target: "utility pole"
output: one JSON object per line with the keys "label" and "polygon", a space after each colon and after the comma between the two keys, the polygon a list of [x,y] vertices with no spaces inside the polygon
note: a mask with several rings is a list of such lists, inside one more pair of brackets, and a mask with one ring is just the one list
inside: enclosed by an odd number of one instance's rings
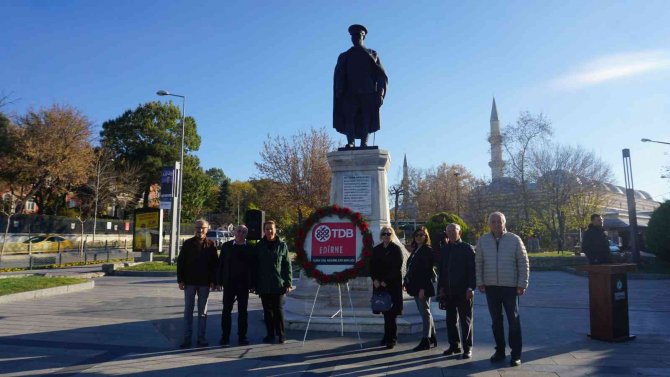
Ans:
{"label": "utility pole", "polygon": [[457,214],[460,218],[461,217],[460,210],[460,182],[459,175],[460,177],[460,172],[456,172],[452,174],[456,177],[456,181],[457,201]]}

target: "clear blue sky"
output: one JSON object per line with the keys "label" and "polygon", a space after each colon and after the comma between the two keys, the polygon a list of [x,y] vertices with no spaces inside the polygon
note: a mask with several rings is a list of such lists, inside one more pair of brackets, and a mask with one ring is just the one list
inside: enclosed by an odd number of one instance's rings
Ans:
{"label": "clear blue sky", "polygon": [[642,137],[670,142],[670,3],[663,1],[327,1],[47,1],[3,0],[0,5],[3,22],[0,37],[0,91],[20,99],[7,110],[19,112],[57,102],[78,107],[99,128],[103,122],[156,97],[158,88],[187,96],[186,114],[195,117],[203,142],[198,153],[204,168],[221,167],[230,178],[243,180],[257,175],[254,165],[267,134],[288,136],[303,128],[325,126],[341,145],[345,139],[332,129],[332,74],[338,54],[351,46],[346,27],[359,22],[368,28],[367,46],[378,51],[389,76],[389,89],[382,111],[382,130],[376,136],[376,144],[390,151],[393,159],[389,182],[399,181],[403,154],[412,166],[426,168],[445,162],[461,164],[478,176],[490,176],[487,137],[492,96],[496,96],[501,126],[515,121],[520,111],[542,112],[553,122],[558,142],[586,146],[611,165],[618,184],[623,185],[622,148],[631,148],[636,188],[648,191],[657,199],[670,198],[670,179],[660,179],[662,166],[670,165],[670,145],[639,142]]}

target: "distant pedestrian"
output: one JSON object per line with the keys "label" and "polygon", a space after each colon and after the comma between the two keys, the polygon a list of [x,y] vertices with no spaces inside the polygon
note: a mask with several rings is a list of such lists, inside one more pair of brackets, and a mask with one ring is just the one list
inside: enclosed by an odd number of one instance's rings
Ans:
{"label": "distant pedestrian", "polygon": [[380,237],[382,242],[373,248],[372,256],[370,262],[370,276],[373,282],[373,291],[387,291],[391,297],[393,305],[391,309],[382,313],[384,317],[384,335],[381,341],[381,345],[385,345],[389,349],[395,348],[397,341],[397,325],[396,320],[397,316],[402,314],[403,310],[402,275],[403,255],[400,247],[392,241],[393,231],[391,227],[387,226],[383,226],[380,231]]}
{"label": "distant pedestrian", "polygon": [[[441,260],[439,269],[438,290],[441,302],[446,311],[446,325],[449,344],[449,348],[443,352],[445,356],[462,353],[461,358],[468,359],[472,357],[473,337],[473,306],[474,290],[476,286],[475,251],[471,244],[461,241],[461,227],[453,222],[446,227],[446,233],[449,241],[441,249]],[[461,337],[458,332],[457,322],[460,326]]]}
{"label": "distant pedestrian", "polygon": [[191,346],[192,338],[194,302],[197,294],[198,325],[197,345],[203,347],[208,345],[206,338],[206,327],[207,307],[209,291],[215,287],[216,271],[218,259],[215,243],[205,237],[210,224],[205,220],[200,219],[195,222],[195,236],[185,241],[177,259],[177,277],[179,289],[184,290],[185,307],[184,312],[184,339],[180,347],[186,348]]}
{"label": "distant pedestrian", "polygon": [[267,335],[262,340],[266,343],[275,343],[275,335],[279,344],[285,343],[284,313],[283,311],[284,295],[292,290],[292,273],[287,244],[278,237],[275,222],[270,220],[264,223],[264,236],[255,247],[256,272],[255,291],[260,297],[262,302]]}
{"label": "distant pedestrian", "polygon": [[247,337],[248,321],[248,306],[249,292],[253,285],[253,248],[245,242],[248,231],[246,225],[239,225],[235,231],[234,239],[224,243],[221,248],[217,273],[217,284],[223,288],[223,307],[221,321],[222,333],[220,344],[227,347],[230,343],[231,323],[231,315],[234,304],[237,300],[238,316],[238,345],[249,345]]}
{"label": "distant pedestrian", "polygon": [[593,214],[591,217],[591,222],[583,235],[582,250],[588,259],[590,264],[602,264],[610,262],[610,256],[609,241],[603,229],[603,217],[599,214]]}
{"label": "distant pedestrian", "polygon": [[420,342],[413,350],[416,351],[427,350],[437,346],[436,330],[430,308],[431,297],[435,296],[435,290],[433,284],[435,280],[434,261],[434,256],[428,231],[424,226],[419,226],[413,233],[412,247],[413,251],[409,257],[407,263],[407,271],[404,281],[404,287],[408,294],[414,298],[417,306],[418,311],[421,316],[423,324],[422,338]]}
{"label": "distant pedestrian", "polygon": [[522,338],[519,311],[519,296],[523,295],[528,286],[529,274],[529,263],[525,247],[521,239],[515,234],[506,231],[504,214],[500,212],[494,212],[489,215],[489,224],[491,232],[481,236],[476,247],[476,280],[479,291],[486,294],[487,302],[492,322],[492,329],[497,349],[490,359],[492,363],[504,360],[506,347],[503,323],[503,307],[509,326],[509,345],[511,349],[511,355],[510,366],[521,366]]}

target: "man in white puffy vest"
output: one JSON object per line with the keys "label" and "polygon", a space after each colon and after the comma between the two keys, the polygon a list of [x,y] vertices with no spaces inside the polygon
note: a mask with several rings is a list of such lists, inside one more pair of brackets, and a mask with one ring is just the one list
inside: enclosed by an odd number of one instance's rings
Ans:
{"label": "man in white puffy vest", "polygon": [[493,212],[489,216],[490,233],[482,235],[477,244],[475,257],[476,267],[476,280],[479,291],[486,294],[487,302],[492,322],[492,328],[497,350],[490,358],[491,362],[498,362],[504,360],[506,347],[503,323],[503,309],[507,318],[509,327],[509,345],[511,349],[511,355],[510,366],[521,366],[522,339],[518,300],[519,296],[523,295],[528,286],[529,274],[529,263],[525,247],[520,237],[513,233],[507,232],[505,226],[506,220],[504,214],[500,212]]}

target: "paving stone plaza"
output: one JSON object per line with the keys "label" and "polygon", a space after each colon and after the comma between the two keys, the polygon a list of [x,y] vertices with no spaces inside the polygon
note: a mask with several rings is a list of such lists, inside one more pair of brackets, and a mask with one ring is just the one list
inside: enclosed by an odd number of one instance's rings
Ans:
{"label": "paving stone plaza", "polygon": [[638,338],[626,343],[607,343],[589,339],[587,278],[563,272],[531,272],[530,288],[520,300],[524,347],[522,367],[510,368],[507,362],[493,365],[488,359],[493,352],[493,342],[485,299],[482,295],[475,295],[475,342],[473,359],[466,361],[442,355],[446,337],[445,329],[438,333],[440,346],[429,351],[411,352],[421,335],[401,335],[399,347],[391,350],[378,347],[379,334],[363,334],[363,350],[359,345],[356,334],[309,332],[306,344],[302,344],[303,332],[290,331],[285,345],[270,345],[259,342],[264,334],[260,302],[255,296],[250,302],[250,346],[222,348],[217,346],[220,332],[221,293],[210,295],[207,337],[211,347],[182,350],[177,347],[181,340],[183,298],[173,277],[102,277],[97,279],[94,289],[45,298],[0,304],[0,376],[95,376],[118,375],[151,376],[519,376],[670,376],[670,293],[667,280],[629,280],[630,330]]}

